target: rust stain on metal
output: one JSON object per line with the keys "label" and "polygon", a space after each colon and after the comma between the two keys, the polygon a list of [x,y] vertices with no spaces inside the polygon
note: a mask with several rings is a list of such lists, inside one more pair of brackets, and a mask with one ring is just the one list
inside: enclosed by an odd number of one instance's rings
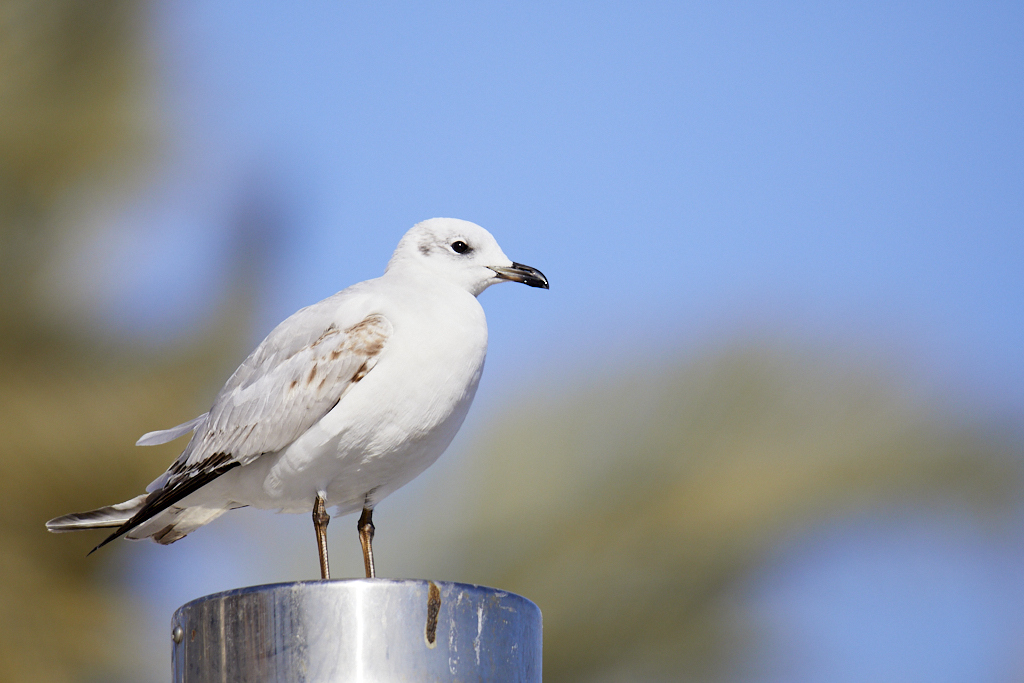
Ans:
{"label": "rust stain on metal", "polygon": [[426,639],[429,647],[433,648],[436,644],[436,636],[437,624],[441,603],[441,598],[439,589],[433,581],[429,581],[428,586],[427,616],[426,627]]}

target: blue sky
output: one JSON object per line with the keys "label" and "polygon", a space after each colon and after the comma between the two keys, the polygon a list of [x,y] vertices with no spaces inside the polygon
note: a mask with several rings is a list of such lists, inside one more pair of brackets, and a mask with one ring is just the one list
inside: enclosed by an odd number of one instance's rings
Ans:
{"label": "blue sky", "polygon": [[[167,332],[192,319],[216,286],[227,218],[254,182],[279,206],[289,235],[270,271],[259,336],[289,312],[356,281],[379,274],[398,237],[410,224],[439,214],[467,218],[492,229],[512,257],[548,271],[554,289],[526,313],[521,292],[488,292],[494,354],[526,366],[559,364],[576,357],[599,358],[637,337],[669,351],[751,329],[879,351],[1011,414],[1024,406],[1024,163],[1022,11],[1009,3],[974,7],[930,3],[826,8],[806,4],[746,3],[691,7],[683,3],[524,5],[448,4],[444,10],[423,5],[241,4],[161,4],[153,19],[160,111],[171,129],[152,189],[123,220],[134,242],[117,233],[117,278],[107,289],[142,293],[110,297],[117,325]],[[528,344],[510,344],[510,329],[521,330],[529,315]]]}
{"label": "blue sky", "polygon": [[524,387],[534,378],[691,353],[750,335],[845,349],[884,359],[949,402],[1010,423],[1024,416],[1024,7],[1016,3],[702,3],[359,3],[167,3],[156,5],[152,19],[157,102],[169,131],[148,188],[86,255],[103,294],[100,315],[114,328],[141,342],[157,343],[211,311],[229,247],[227,223],[246,193],[261,192],[278,208],[286,233],[270,265],[254,342],[290,312],[359,280],[379,275],[400,235],[415,222],[433,216],[465,217],[491,229],[511,258],[543,269],[552,283],[551,292],[496,287],[483,296],[491,326],[491,349],[479,402],[497,407],[500,382]]}

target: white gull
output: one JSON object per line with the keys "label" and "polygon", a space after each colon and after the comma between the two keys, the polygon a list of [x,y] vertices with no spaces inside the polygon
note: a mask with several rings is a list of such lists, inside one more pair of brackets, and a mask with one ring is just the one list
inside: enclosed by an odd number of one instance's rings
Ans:
{"label": "white gull", "polygon": [[260,343],[220,390],[209,412],[174,428],[145,434],[137,445],[163,444],[191,432],[191,440],[169,469],[147,487],[147,492],[126,502],[50,520],[46,526],[53,533],[95,528],[116,529],[97,548],[121,536],[170,544],[232,509],[246,506],[292,513],[312,511],[323,578],[329,578],[326,538],[327,507],[340,514],[363,510],[357,524],[367,576],[374,577],[372,509],[378,502],[428,468],[450,444],[468,412],[483,369],[487,343],[486,319],[476,297],[492,284],[509,280],[547,289],[548,281],[540,271],[509,260],[489,232],[471,222],[437,217],[417,224],[404,235],[382,276],[352,286],[287,318]]}

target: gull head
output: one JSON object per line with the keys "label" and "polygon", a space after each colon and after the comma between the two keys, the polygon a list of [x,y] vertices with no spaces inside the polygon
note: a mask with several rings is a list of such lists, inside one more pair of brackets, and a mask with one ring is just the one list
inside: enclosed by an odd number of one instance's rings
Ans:
{"label": "gull head", "polygon": [[547,289],[548,281],[539,270],[510,260],[504,253],[492,235],[482,227],[467,221],[450,218],[433,218],[417,224],[403,236],[387,267],[388,271],[413,269],[428,273],[431,277],[463,287],[475,296],[491,285],[504,281],[512,281]]}

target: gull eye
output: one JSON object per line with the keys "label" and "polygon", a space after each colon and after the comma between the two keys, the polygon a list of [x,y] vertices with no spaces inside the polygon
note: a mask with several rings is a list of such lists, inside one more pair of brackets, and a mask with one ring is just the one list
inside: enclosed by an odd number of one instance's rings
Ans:
{"label": "gull eye", "polygon": [[453,251],[459,254],[462,254],[466,252],[470,249],[468,244],[461,240],[457,240],[450,245]]}

